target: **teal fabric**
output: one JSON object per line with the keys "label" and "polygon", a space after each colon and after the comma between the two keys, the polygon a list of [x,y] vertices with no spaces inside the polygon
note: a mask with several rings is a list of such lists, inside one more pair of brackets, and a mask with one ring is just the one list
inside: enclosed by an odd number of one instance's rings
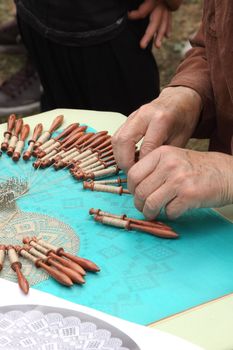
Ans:
{"label": "teal fabric", "polygon": [[[82,286],[76,285],[71,288],[67,288],[60,285],[51,278],[35,286],[36,289],[53,294],[64,299],[100,310],[115,316],[144,325],[219,297],[233,291],[233,225],[222,218],[211,209],[195,210],[184,215],[176,221],[169,223],[180,236],[178,240],[166,240],[136,231],[128,231],[103,225],[94,221],[87,211],[92,207],[118,214],[124,213],[135,218],[142,218],[141,214],[134,208],[132,196],[93,192],[82,189],[82,183],[76,181],[70,176],[68,170],[54,171],[52,167],[48,170],[38,170],[32,181],[32,192],[39,192],[24,197],[17,202],[21,210],[46,214],[63,221],[75,230],[81,241],[80,255],[96,262],[102,268],[99,274],[87,273],[86,284]],[[23,174],[31,169],[31,161],[25,164],[22,160],[17,164],[13,164],[12,160],[3,155],[2,164],[0,175]],[[162,215],[160,219],[167,221]]]}

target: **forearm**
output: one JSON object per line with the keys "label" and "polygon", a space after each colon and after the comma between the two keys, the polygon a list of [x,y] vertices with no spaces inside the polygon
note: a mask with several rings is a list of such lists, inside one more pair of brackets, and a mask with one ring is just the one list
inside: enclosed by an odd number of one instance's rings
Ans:
{"label": "forearm", "polygon": [[174,87],[179,86],[189,87],[197,92],[201,96],[203,108],[200,117],[199,122],[195,131],[194,137],[203,138],[209,138],[216,126],[215,123],[215,104],[213,91],[208,62],[206,55],[205,43],[203,31],[203,24],[195,37],[191,42],[193,47],[186,55],[183,61],[178,68],[176,73],[169,85]]}

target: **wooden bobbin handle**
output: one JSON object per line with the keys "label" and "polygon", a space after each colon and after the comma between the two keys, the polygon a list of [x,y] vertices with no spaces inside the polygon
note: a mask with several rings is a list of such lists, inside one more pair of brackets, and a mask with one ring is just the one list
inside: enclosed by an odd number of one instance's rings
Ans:
{"label": "wooden bobbin handle", "polygon": [[69,277],[70,277],[72,281],[77,283],[81,284],[85,283],[85,281],[81,275],[81,274],[76,271],[74,271],[71,269],[62,265],[58,262],[55,261],[52,257],[48,257],[48,256],[44,254],[39,251],[34,247],[30,245],[26,244],[25,246],[24,244],[24,249],[35,256],[39,258],[44,262],[55,267],[59,270],[65,274]]}
{"label": "wooden bobbin handle", "polygon": [[51,134],[61,126],[64,120],[64,116],[62,115],[60,115],[56,117],[53,121],[48,131],[49,131],[50,135]]}
{"label": "wooden bobbin handle", "polygon": [[14,153],[13,152],[12,158],[14,161],[18,161],[21,155],[25,142],[25,141],[29,134],[30,130],[30,128],[28,124],[24,124],[26,125],[23,125],[19,141],[17,142]]}
{"label": "wooden bobbin handle", "polygon": [[45,264],[45,263],[38,259],[36,265],[37,267],[41,267],[42,268],[51,276],[60,283],[66,286],[72,286],[73,284],[72,280],[67,275],[60,271],[55,268],[52,267]]}
{"label": "wooden bobbin handle", "polygon": [[57,141],[62,139],[63,138],[64,138],[69,135],[75,130],[77,130],[78,126],[79,128],[79,123],[73,123],[71,124],[62,131],[59,135],[54,138]]}
{"label": "wooden bobbin handle", "polygon": [[70,133],[66,136],[61,139],[63,140],[60,140],[62,144],[64,143],[72,137],[80,132],[85,132],[85,131],[87,128],[87,126],[79,126],[77,127]]}
{"label": "wooden bobbin handle", "polygon": [[16,120],[14,132],[13,134],[18,137],[20,132],[21,132],[21,130],[23,126],[23,120],[22,118],[18,118],[20,119]]}
{"label": "wooden bobbin handle", "polygon": [[93,262],[85,258],[78,257],[71,254],[67,252],[65,252],[63,248],[60,248],[58,251],[58,255],[61,255],[75,262],[81,266],[87,271],[95,272],[99,272],[100,270],[99,266],[98,266]]}
{"label": "wooden bobbin handle", "polygon": [[51,276],[60,283],[67,286],[71,286],[74,284],[73,283],[69,277],[60,271],[57,270],[47,265],[40,259],[39,259],[28,252],[23,248],[19,246],[15,246],[16,250],[20,253],[20,255],[33,262],[37,268],[41,267],[42,268]]}
{"label": "wooden bobbin handle", "polygon": [[42,133],[43,129],[43,127],[42,123],[40,123],[36,125],[33,132],[32,138],[28,141],[28,146],[31,142],[35,143],[38,138],[39,138]]}
{"label": "wooden bobbin handle", "polygon": [[75,262],[85,269],[86,270],[85,266],[89,266],[88,269],[88,270],[92,271],[98,271],[100,270],[99,267],[92,262],[90,260],[74,256],[71,254],[67,252],[66,253],[62,247],[59,248],[41,239],[38,239],[38,244],[39,244],[49,249],[51,249],[54,253],[55,251],[58,256],[63,256]]}
{"label": "wooden bobbin handle", "polygon": [[110,137],[105,140],[105,141],[96,147],[93,147],[92,145],[92,149],[97,150],[97,149],[102,151],[103,150],[107,148],[112,148],[111,139],[112,139],[111,136]]}
{"label": "wooden bobbin handle", "polygon": [[89,148],[95,148],[102,144],[107,139],[111,138],[111,136],[109,135],[98,135],[97,137],[97,133],[92,139],[88,140],[92,142],[87,142],[87,144],[82,145],[82,151],[84,151]]}
{"label": "wooden bobbin handle", "polygon": [[50,264],[55,267],[59,270],[67,275],[74,283],[83,284],[85,283],[85,281],[81,274],[76,271],[71,269],[71,268],[64,266],[59,262],[55,260],[50,256],[49,255],[47,262],[49,264]]}
{"label": "wooden bobbin handle", "polygon": [[16,115],[15,114],[11,114],[8,118],[7,127],[7,131],[4,132],[4,140],[1,145],[1,147],[2,151],[6,151],[8,147],[10,136],[11,138],[12,133],[15,123],[16,119]]}
{"label": "wooden bobbin handle", "polygon": [[94,135],[94,133],[85,133],[85,134],[81,136],[77,142],[75,142],[75,146],[78,146],[76,147],[81,148],[82,145]]}
{"label": "wooden bobbin handle", "polygon": [[71,145],[73,146],[84,134],[85,136],[84,131],[79,131],[81,132],[76,133],[67,139],[67,140],[62,143],[61,148],[62,149],[68,149]]}
{"label": "wooden bobbin handle", "polygon": [[19,262],[18,254],[17,253],[14,247],[9,245],[8,248],[7,246],[9,261],[10,259],[11,268],[16,272],[19,286],[24,293],[27,294],[28,294],[29,289],[29,285],[21,270],[22,266],[21,262]]}
{"label": "wooden bobbin handle", "polygon": [[84,135],[85,132],[87,128],[87,126],[80,126],[69,135],[62,140],[62,146],[65,146],[63,147],[69,149],[70,146],[68,146],[73,144],[74,143],[70,141],[74,136],[76,141],[77,140],[83,135]]}
{"label": "wooden bobbin handle", "polygon": [[40,123],[35,126],[32,137],[28,142],[28,149],[24,152],[23,157],[24,160],[29,160],[32,154],[34,145],[37,140],[41,135],[43,130],[43,125]]}
{"label": "wooden bobbin handle", "polygon": [[99,138],[107,134],[109,132],[107,131],[99,131],[101,132],[93,133],[93,134],[90,139],[84,142],[82,146],[82,148],[84,148],[88,146],[94,142]]}
{"label": "wooden bobbin handle", "polygon": [[137,224],[132,223],[132,222],[129,221],[128,220],[130,229],[138,230],[144,232],[151,234],[158,237],[165,238],[170,238],[175,239],[173,238],[178,238],[178,234],[175,233],[175,232],[162,229],[163,228],[148,226],[144,226]]}
{"label": "wooden bobbin handle", "polygon": [[11,114],[8,118],[7,126],[7,130],[8,131],[4,132],[4,136],[6,136],[8,133],[8,135],[10,134],[11,135],[14,128],[16,119],[16,115],[15,114]]}
{"label": "wooden bobbin handle", "polygon": [[63,265],[74,270],[83,276],[87,274],[86,273],[84,269],[79,265],[71,261],[65,259],[55,254],[53,251],[46,248],[37,243],[37,239],[34,235],[34,237],[24,237],[23,239],[23,243],[25,244],[29,244],[47,256],[49,256],[55,259],[61,263]]}

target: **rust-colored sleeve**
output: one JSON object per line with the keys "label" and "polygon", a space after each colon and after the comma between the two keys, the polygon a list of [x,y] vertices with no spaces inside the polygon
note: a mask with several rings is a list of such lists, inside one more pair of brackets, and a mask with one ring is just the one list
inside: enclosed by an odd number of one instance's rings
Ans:
{"label": "rust-colored sleeve", "polygon": [[209,67],[206,55],[205,41],[203,33],[203,24],[202,24],[197,34],[191,41],[192,48],[187,52],[184,59],[179,66],[177,70],[175,75],[168,86],[174,87],[177,86],[183,86],[188,87],[193,89],[201,96],[203,103],[203,108],[198,125],[195,132],[194,137],[204,138],[208,138],[212,133],[215,126],[215,108],[213,92],[210,76]]}

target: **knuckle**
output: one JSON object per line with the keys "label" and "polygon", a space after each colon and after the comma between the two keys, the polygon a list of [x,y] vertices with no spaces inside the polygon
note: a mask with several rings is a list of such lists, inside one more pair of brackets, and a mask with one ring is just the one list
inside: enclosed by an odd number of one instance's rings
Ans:
{"label": "knuckle", "polygon": [[174,183],[177,185],[184,185],[187,179],[187,177],[185,173],[183,172],[181,173],[177,173],[174,179]]}
{"label": "knuckle", "polygon": [[180,217],[181,212],[180,214],[175,207],[176,206],[170,205],[168,205],[165,210],[166,214],[169,219],[176,219],[179,215]]}
{"label": "knuckle", "polygon": [[118,136],[118,141],[117,139],[118,143],[123,143],[127,142],[129,138],[128,139],[128,135],[124,132],[121,132]]}
{"label": "knuckle", "polygon": [[183,186],[180,192],[180,198],[182,198],[182,200],[187,201],[192,201],[195,197],[196,193],[196,189],[195,191],[194,187],[188,186]]}
{"label": "knuckle", "polygon": [[137,184],[138,178],[136,173],[132,167],[128,172],[128,183],[129,183],[131,188],[135,188],[136,184]]}
{"label": "knuckle", "polygon": [[145,210],[148,214],[148,212],[151,213],[155,212],[157,207],[156,204],[156,203],[153,199],[149,198],[148,198],[145,203]]}
{"label": "knuckle", "polygon": [[145,192],[141,186],[140,185],[136,187],[135,192],[135,197],[140,200],[143,201],[147,200],[146,199],[146,195]]}

